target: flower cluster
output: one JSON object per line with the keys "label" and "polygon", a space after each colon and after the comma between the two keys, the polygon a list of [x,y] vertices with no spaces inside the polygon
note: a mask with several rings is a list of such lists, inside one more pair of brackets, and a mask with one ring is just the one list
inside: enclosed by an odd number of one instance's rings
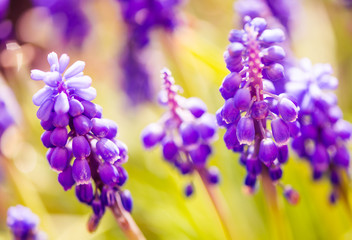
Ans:
{"label": "flower cluster", "polygon": [[[169,70],[165,69],[161,73],[163,81],[163,89],[160,94],[160,104],[168,106],[168,110],[161,118],[159,122],[148,125],[143,131],[141,135],[144,146],[148,149],[160,144],[162,147],[162,152],[164,159],[177,168],[182,175],[191,174],[197,171],[202,175],[206,176],[206,180],[211,184],[215,184],[219,182],[219,170],[215,167],[206,168],[208,158],[212,152],[210,144],[217,138],[217,126],[215,117],[207,112],[207,106],[198,98],[192,97],[187,99],[177,94],[180,86],[174,85],[174,81]],[[192,182],[185,187],[185,195],[190,196],[194,191]]]}
{"label": "flower cluster", "polygon": [[[127,161],[127,145],[115,138],[118,130],[116,123],[111,120],[102,118],[102,108],[98,105],[91,102],[96,96],[96,91],[91,85],[92,79],[82,73],[86,63],[77,61],[65,71],[69,63],[69,57],[64,53],[60,58],[53,52],[48,55],[48,61],[50,65],[50,71],[32,70],[31,75],[32,80],[43,80],[46,85],[33,96],[33,103],[38,106],[37,116],[41,121],[41,125],[45,131],[41,137],[44,146],[48,148],[47,155],[51,168],[59,173],[58,180],[66,191],[76,184],[76,195],[78,200],[92,206],[96,218],[100,219],[104,213],[105,207],[114,205],[117,197],[119,196],[124,207],[127,211],[131,211],[132,205],[132,200],[128,190],[123,191],[119,188],[127,181],[127,173],[121,165]],[[95,184],[93,189],[92,179]]]}
{"label": "flower cluster", "polygon": [[[262,18],[245,18],[244,30],[232,30],[229,36],[230,44],[224,56],[227,68],[232,72],[225,77],[220,88],[220,92],[225,101],[224,106],[219,109],[217,113],[218,124],[227,128],[224,138],[227,148],[241,153],[240,161],[247,168],[247,176],[245,180],[246,189],[252,194],[259,174],[269,174],[272,181],[277,182],[282,176],[281,164],[285,163],[288,159],[288,149],[287,144],[290,138],[296,135],[299,130],[297,124],[298,108],[293,102],[283,95],[275,96],[275,89],[272,82],[279,81],[285,77],[283,66],[279,63],[285,56],[285,52],[281,47],[273,44],[284,41],[284,33],[279,29],[267,29],[266,21]],[[287,190],[292,193],[292,188],[285,187],[285,196],[297,196],[294,194],[287,194]],[[293,203],[297,200],[296,197],[289,197],[288,200]],[[267,123],[270,119],[271,128],[267,128]]]}
{"label": "flower cluster", "polygon": [[298,121],[301,126],[301,133],[292,143],[293,148],[301,158],[307,159],[311,164],[313,175],[313,179],[317,180],[322,178],[324,175],[328,176],[333,187],[330,197],[330,202],[335,202],[338,196],[339,188],[341,181],[341,171],[347,171],[350,164],[350,158],[346,143],[352,133],[352,125],[348,122],[342,119],[342,112],[337,103],[337,97],[331,90],[337,89],[338,84],[338,80],[332,76],[332,67],[328,64],[317,64],[313,66],[308,59],[303,59],[300,63],[300,67],[290,68],[287,74],[290,81],[286,85],[287,92],[293,96],[300,107]]}
{"label": "flower cluster", "polygon": [[46,234],[42,232],[38,231],[37,227],[39,223],[39,218],[28,208],[21,205],[17,205],[8,209],[7,216],[7,225],[12,232],[14,239],[25,240],[43,240],[47,239]]}
{"label": "flower cluster", "polygon": [[175,8],[180,2],[180,0],[117,0],[121,6],[121,10],[123,18],[128,28],[128,39],[134,42],[139,48],[143,48],[145,46],[149,43],[149,37],[151,30],[152,30],[158,27],[161,27],[167,30],[173,30],[176,24]]}
{"label": "flower cluster", "polygon": [[297,14],[298,5],[298,1],[286,0],[240,0],[235,3],[235,7],[237,11],[242,18],[246,16],[253,18],[258,17],[262,17],[266,19],[273,17],[284,27],[288,34],[289,34],[292,26],[294,15]]}
{"label": "flower cluster", "polygon": [[136,105],[143,102],[151,100],[153,96],[151,84],[149,75],[147,69],[140,51],[134,46],[133,42],[127,42],[120,57],[120,65],[122,69],[122,86],[132,105]]}
{"label": "flower cluster", "polygon": [[38,6],[45,7],[49,10],[51,15],[56,18],[56,25],[62,33],[63,38],[67,41],[71,41],[78,46],[81,46],[84,40],[89,33],[91,27],[87,17],[82,10],[85,3],[81,0],[76,1],[66,0],[32,0],[34,6]]}
{"label": "flower cluster", "polygon": [[141,50],[147,47],[150,40],[150,35],[151,31],[159,27],[171,31],[176,27],[176,14],[175,8],[181,0],[118,0],[121,7],[121,13],[127,28],[127,35],[126,44],[121,55],[120,62],[123,76],[122,81],[122,85],[130,101],[133,105],[147,101],[150,101],[153,97],[149,74],[144,63],[143,63]]}

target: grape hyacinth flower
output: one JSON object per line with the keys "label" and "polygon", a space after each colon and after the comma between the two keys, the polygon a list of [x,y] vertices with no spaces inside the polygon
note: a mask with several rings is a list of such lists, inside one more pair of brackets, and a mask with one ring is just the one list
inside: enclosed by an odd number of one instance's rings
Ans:
{"label": "grape hyacinth flower", "polygon": [[312,65],[308,59],[303,59],[297,67],[289,68],[288,73],[289,81],[286,85],[287,92],[294,97],[301,109],[297,120],[301,126],[301,134],[292,141],[292,147],[299,156],[309,161],[312,171],[313,179],[317,180],[325,176],[329,178],[332,185],[332,189],[330,199],[333,204],[339,196],[339,189],[342,183],[342,173],[347,172],[350,165],[350,157],[346,141],[350,139],[352,132],[352,125],[343,119],[342,112],[338,105],[336,95],[331,91],[336,89],[338,85],[338,80],[332,76],[332,67],[328,64],[320,64]]}
{"label": "grape hyacinth flower", "polygon": [[44,240],[48,238],[45,233],[40,231],[37,229],[39,222],[39,218],[28,208],[21,205],[17,205],[8,209],[7,216],[7,225],[11,231],[13,235],[13,239],[20,240]]}
{"label": "grape hyacinth flower", "polygon": [[136,105],[152,99],[153,95],[151,80],[144,61],[142,50],[146,49],[150,41],[150,35],[153,30],[159,28],[172,32],[177,24],[176,15],[176,8],[180,1],[181,0],[116,0],[119,2],[121,9],[121,14],[126,26],[127,36],[125,46],[120,58],[120,64],[122,72],[122,86],[127,96],[132,104]]}
{"label": "grape hyacinth flower", "polygon": [[115,206],[121,205],[126,211],[131,212],[132,208],[132,197],[122,188],[128,177],[126,170],[121,166],[128,161],[127,147],[124,143],[116,138],[118,130],[116,123],[111,120],[102,117],[102,108],[91,101],[96,97],[96,91],[91,85],[92,79],[82,72],[86,64],[82,61],[77,61],[68,68],[69,56],[63,53],[59,59],[57,54],[53,52],[48,55],[48,61],[50,65],[50,71],[32,70],[31,75],[32,80],[42,80],[46,85],[33,96],[33,103],[38,107],[37,116],[41,121],[41,125],[45,131],[40,138],[47,149],[47,158],[52,169],[59,173],[58,180],[65,191],[75,185],[75,190],[78,200],[92,207],[93,213],[89,227],[93,231],[97,226],[107,207],[115,211]]}
{"label": "grape hyacinth flower", "polygon": [[176,9],[177,5],[182,1],[179,0],[117,0],[121,7],[121,11],[123,19],[127,25],[128,37],[129,40],[134,42],[139,49],[143,48],[149,43],[150,39],[150,32],[154,29],[161,27],[167,30],[171,31],[175,28],[176,24]]}
{"label": "grape hyacinth flower", "polygon": [[[161,74],[163,81],[163,89],[160,93],[160,103],[168,107],[167,111],[157,123],[153,123],[147,126],[142,132],[141,137],[145,148],[150,149],[160,144],[162,147],[163,158],[168,162],[177,168],[180,173],[184,175],[191,175],[198,170],[202,176],[206,176],[206,180],[208,184],[217,184],[219,181],[219,173],[216,167],[206,168],[207,161],[212,151],[211,144],[217,137],[217,126],[215,117],[207,112],[206,105],[198,98],[192,97],[187,99],[177,94],[180,87],[174,84],[174,80],[171,75],[169,69],[163,69]],[[185,188],[185,195],[190,196],[194,192],[193,183],[188,183]]]}
{"label": "grape hyacinth flower", "polygon": [[[226,103],[218,110],[217,115],[218,124],[227,129],[224,137],[224,141],[228,149],[241,153],[240,162],[247,168],[247,175],[244,183],[248,192],[253,194],[257,179],[259,175],[270,176],[273,183],[279,182],[283,174],[281,167],[288,159],[288,149],[287,145],[290,137],[296,134],[293,130],[297,123],[298,107],[284,95],[275,95],[274,81],[278,81],[284,78],[284,68],[279,62],[286,56],[284,50],[275,44],[284,41],[284,33],[279,29],[267,29],[267,22],[262,18],[251,19],[247,16],[243,30],[232,30],[229,36],[230,44],[224,56],[227,68],[232,72],[225,77],[219,90]],[[295,203],[293,199],[288,198],[288,202]],[[271,127],[266,126],[269,120]],[[278,185],[284,187],[280,182]]]}
{"label": "grape hyacinth flower", "polygon": [[241,17],[242,19],[247,16],[252,18],[259,17],[265,18],[266,20],[271,21],[273,16],[276,21],[280,23],[287,33],[290,34],[291,30],[293,24],[299,8],[299,2],[296,0],[240,0],[235,3],[234,7]]}
{"label": "grape hyacinth flower", "polygon": [[124,90],[132,105],[136,105],[143,102],[151,100],[153,96],[152,93],[152,88],[149,74],[140,51],[134,44],[133,42],[127,42],[120,57],[120,64],[122,71],[122,87]]}
{"label": "grape hyacinth flower", "polygon": [[71,42],[77,46],[82,46],[83,42],[90,32],[91,26],[87,17],[82,10],[86,3],[82,0],[75,1],[67,0],[32,0],[34,6],[43,7],[47,8],[52,16],[54,16],[55,26],[59,28],[63,38],[67,42]]}

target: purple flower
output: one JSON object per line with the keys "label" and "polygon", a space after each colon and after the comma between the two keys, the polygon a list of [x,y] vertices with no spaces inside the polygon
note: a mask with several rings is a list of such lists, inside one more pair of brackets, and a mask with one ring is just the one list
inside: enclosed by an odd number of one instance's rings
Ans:
{"label": "purple flower", "polygon": [[121,13],[126,26],[127,36],[126,43],[120,58],[120,64],[122,71],[122,85],[131,103],[134,105],[149,101],[153,99],[153,93],[150,81],[151,81],[149,74],[144,62],[144,59],[142,50],[146,48],[150,41],[150,35],[153,30],[158,28],[162,28],[168,31],[172,31],[177,26],[176,13],[176,8],[180,1],[181,0],[116,0],[119,2],[121,9]]}
{"label": "purple flower", "polygon": [[65,41],[73,43],[78,46],[82,46],[84,39],[86,38],[90,31],[91,26],[87,17],[81,9],[85,6],[85,2],[81,0],[76,1],[66,0],[32,0],[34,6],[46,7],[54,18],[54,23],[59,29]]}
{"label": "purple flower", "polygon": [[37,227],[39,223],[39,218],[28,208],[21,205],[17,205],[8,209],[7,216],[7,225],[10,229],[13,235],[14,239],[30,239],[43,240],[47,239],[46,234],[42,232],[38,231]]}
{"label": "purple flower", "polygon": [[292,144],[293,149],[297,152],[299,156],[309,161],[312,169],[313,180],[320,179],[323,175],[329,177],[332,187],[330,201],[335,202],[338,195],[335,194],[338,190],[340,175],[343,172],[347,172],[350,164],[350,156],[347,147],[347,141],[350,137],[352,133],[352,125],[348,122],[342,119],[342,113],[340,108],[338,107],[336,95],[331,90],[337,89],[338,81],[332,74],[332,69],[330,65],[326,64],[320,64],[312,65],[308,59],[302,59],[297,67],[293,67],[288,70],[288,76],[290,81],[286,84],[286,89],[296,100],[301,110],[297,120],[301,127],[301,135],[295,138]]}
{"label": "purple flower", "polygon": [[153,97],[153,93],[150,80],[151,81],[146,65],[145,65],[143,56],[140,49],[131,41],[127,40],[126,46],[124,47],[119,60],[122,73],[122,87],[124,90],[131,103],[134,105],[145,102],[146,101],[150,101]]}
{"label": "purple flower", "polygon": [[173,30],[176,25],[176,17],[175,8],[180,2],[180,0],[116,0],[120,3],[122,16],[128,28],[129,39],[133,41],[140,48],[148,44],[149,40],[149,35],[152,30],[158,27],[161,27],[167,30]]}
{"label": "purple flower", "polygon": [[290,33],[293,23],[295,19],[294,17],[297,13],[299,6],[298,1],[294,0],[241,0],[236,2],[235,7],[236,11],[239,13],[242,18],[248,16],[252,18],[261,17],[271,21],[272,16],[284,27],[288,34]]}
{"label": "purple flower", "polygon": [[[127,161],[127,146],[115,138],[118,130],[116,123],[108,119],[102,118],[102,108],[91,101],[96,97],[96,91],[91,85],[92,79],[82,73],[86,63],[79,60],[67,68],[70,59],[65,53],[59,58],[55,52],[48,54],[48,61],[50,65],[50,71],[32,70],[31,75],[32,80],[42,80],[46,85],[33,96],[33,103],[39,107],[37,117],[41,120],[41,124],[46,131],[42,136],[43,145],[49,149],[47,155],[51,168],[59,173],[58,180],[65,191],[76,185],[75,190],[78,200],[92,206],[94,213],[101,213],[93,217],[97,225],[105,208],[116,202],[116,196],[123,194],[122,186],[127,179],[127,173],[121,165]],[[102,202],[107,191],[109,195],[109,201]],[[132,205],[127,205],[126,211],[131,211]],[[101,211],[97,211],[98,204]]]}
{"label": "purple flower", "polygon": [[13,27],[11,21],[8,19],[6,19],[7,14],[9,6],[9,0],[4,0],[0,1],[0,44],[1,46],[4,42],[5,44],[5,40],[8,39],[13,29]]}
{"label": "purple flower", "polygon": [[13,124],[14,124],[14,120],[11,114],[9,113],[8,108],[8,107],[4,101],[0,98],[0,138],[7,128]]}
{"label": "purple flower", "polygon": [[[246,186],[249,193],[253,193],[257,176],[263,172],[268,173],[274,183],[282,177],[281,163],[286,162],[288,157],[287,145],[291,132],[288,124],[294,124],[298,114],[298,107],[289,99],[283,95],[277,96],[272,82],[284,79],[285,77],[283,66],[279,63],[285,56],[284,49],[273,44],[284,41],[285,35],[280,29],[268,29],[266,22],[263,18],[257,18],[251,19],[246,16],[243,30],[232,30],[229,37],[231,43],[224,54],[226,64],[231,73],[224,80],[220,88],[220,92],[225,100],[225,105],[219,110],[218,119],[219,125],[228,129],[223,137],[227,147],[236,152],[241,152],[241,162],[246,166],[248,174],[245,181]],[[268,122],[271,122],[271,130],[267,129]]]}
{"label": "purple flower", "polygon": [[[207,161],[211,153],[211,144],[217,137],[217,126],[215,117],[207,112],[206,105],[200,99],[192,97],[187,99],[177,94],[180,86],[176,86],[169,70],[164,69],[161,74],[163,81],[163,89],[160,93],[160,103],[168,107],[167,112],[160,118],[159,122],[148,125],[142,132],[141,137],[145,148],[150,148],[160,144],[162,147],[162,151],[164,159],[175,166],[182,175],[191,175],[195,170],[205,172],[209,183],[214,184],[219,183],[219,173],[217,169],[212,168],[206,169]],[[185,195],[190,196],[194,190],[193,184],[191,183],[185,187]]]}

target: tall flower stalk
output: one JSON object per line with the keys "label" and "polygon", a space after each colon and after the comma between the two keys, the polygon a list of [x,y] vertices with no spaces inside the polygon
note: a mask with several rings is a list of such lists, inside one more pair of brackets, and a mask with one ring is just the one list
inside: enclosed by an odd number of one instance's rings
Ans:
{"label": "tall flower stalk", "polygon": [[[174,84],[174,80],[169,69],[163,69],[161,75],[163,82],[163,88],[159,96],[159,100],[160,104],[166,106],[167,110],[157,123],[153,123],[149,125],[143,130],[141,135],[144,146],[148,149],[160,144],[162,147],[163,158],[177,169],[183,175],[188,175],[193,176],[195,173],[199,175],[214,206],[220,219],[226,235],[230,239],[231,237],[230,228],[222,200],[214,188],[214,186],[220,181],[219,170],[214,166],[207,168],[207,161],[212,151],[211,144],[217,137],[217,126],[215,117],[207,112],[207,106],[198,98],[193,97],[186,99],[178,94],[180,87]],[[184,193],[187,197],[191,196],[194,191],[194,184],[191,182],[185,186]]]}
{"label": "tall flower stalk", "polygon": [[331,184],[332,188],[329,199],[331,203],[335,203],[339,197],[344,197],[343,182],[344,174],[346,174],[350,165],[350,155],[347,146],[347,142],[350,138],[352,134],[352,125],[343,119],[343,115],[342,110],[338,107],[337,96],[332,92],[338,87],[338,79],[332,76],[332,67],[328,64],[320,64],[312,65],[308,59],[302,59],[296,67],[289,68],[288,75],[290,81],[286,84],[286,88],[289,94],[294,97],[301,109],[298,120],[301,126],[301,134],[292,143],[292,147],[297,154],[302,158],[307,160],[310,164],[312,169],[312,179],[317,180],[327,177]]}
{"label": "tall flower stalk", "polygon": [[41,121],[41,125],[45,131],[40,138],[47,149],[47,158],[52,169],[59,173],[58,180],[65,191],[75,185],[76,196],[78,200],[92,207],[93,213],[88,223],[88,231],[95,231],[106,208],[110,208],[121,228],[129,239],[144,239],[143,235],[129,214],[133,206],[131,194],[128,190],[121,190],[128,177],[126,170],[121,165],[128,161],[127,147],[124,143],[116,138],[118,129],[116,123],[111,120],[102,118],[102,108],[98,105],[91,102],[96,96],[96,90],[91,86],[92,78],[83,74],[84,62],[78,61],[68,68],[69,58],[65,53],[59,59],[57,54],[53,52],[48,55],[48,61],[50,65],[50,71],[32,70],[31,75],[32,80],[42,80],[46,85],[33,96],[33,103],[38,106],[37,116]]}
{"label": "tall flower stalk", "polygon": [[[276,95],[273,81],[278,81],[284,78],[284,67],[279,63],[285,56],[285,50],[275,44],[284,40],[284,33],[279,29],[267,29],[267,22],[262,18],[251,19],[247,16],[244,20],[245,24],[243,30],[232,30],[229,36],[230,44],[224,56],[227,68],[232,72],[225,77],[219,91],[225,100],[224,106],[217,111],[218,124],[228,129],[223,137],[228,149],[241,153],[240,162],[248,169],[244,184],[247,193],[254,193],[257,178],[262,175],[268,175],[272,183],[283,188],[284,195],[290,203],[295,204],[298,200],[298,195],[290,186],[286,186],[280,182],[282,175],[282,165],[288,161],[288,149],[287,144],[290,138],[298,134],[297,124],[296,120],[298,116],[298,107],[284,95]],[[270,128],[266,125],[270,122]]]}

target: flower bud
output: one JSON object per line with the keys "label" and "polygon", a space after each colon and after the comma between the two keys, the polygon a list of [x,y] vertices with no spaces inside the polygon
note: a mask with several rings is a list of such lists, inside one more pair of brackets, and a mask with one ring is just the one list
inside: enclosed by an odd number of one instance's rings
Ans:
{"label": "flower bud", "polygon": [[289,129],[287,125],[282,119],[278,118],[276,119],[271,121],[271,125],[273,137],[275,141],[278,146],[286,145],[288,143],[290,135]]}
{"label": "flower bud", "polygon": [[67,129],[65,128],[55,128],[52,132],[50,138],[51,143],[56,146],[59,147],[64,147],[66,145],[68,137]]}
{"label": "flower bud", "polygon": [[220,181],[220,172],[218,168],[214,166],[212,166],[208,168],[207,173],[207,179],[209,183],[214,184],[218,184]]}
{"label": "flower bud", "polygon": [[84,108],[80,101],[77,100],[72,98],[71,100],[70,98],[69,105],[70,105],[69,114],[73,117],[79,116],[80,115],[84,112]]}
{"label": "flower bud", "polygon": [[248,117],[242,117],[239,121],[237,125],[236,134],[238,140],[240,144],[246,144],[250,145],[253,141],[255,136],[255,131],[253,119]]}
{"label": "flower bud", "polygon": [[153,123],[144,128],[141,134],[142,142],[143,140],[144,147],[148,148],[152,148],[153,147],[157,144],[164,138],[165,134],[163,127],[159,124],[155,123]]}
{"label": "flower bud", "polygon": [[167,160],[169,161],[173,161],[176,156],[178,152],[178,148],[176,144],[173,140],[170,139],[170,140],[163,141],[162,146],[163,157]]}
{"label": "flower bud", "polygon": [[185,108],[189,110],[194,116],[194,117],[198,118],[202,116],[207,110],[207,108],[204,102],[200,99],[195,97],[190,97],[192,98],[188,98],[185,103]]}
{"label": "flower bud", "polygon": [[179,129],[183,142],[184,145],[189,145],[197,143],[197,142],[199,138],[199,134],[194,124],[189,122],[183,122],[180,127]]}
{"label": "flower bud", "polygon": [[67,166],[69,162],[68,160],[69,156],[67,148],[63,147],[64,148],[59,147],[56,147],[53,151],[50,158],[50,164],[53,170],[57,171],[58,172],[62,172]]}
{"label": "flower bud", "polygon": [[192,150],[189,152],[191,157],[194,164],[200,166],[204,166],[209,155],[210,153],[211,155],[211,149],[209,146],[209,145],[204,144],[200,144],[196,149]]}
{"label": "flower bud", "polygon": [[74,157],[78,159],[82,159],[86,158],[90,155],[91,151],[91,148],[89,143],[85,136],[77,136],[72,139],[72,149]]}
{"label": "flower bud", "polygon": [[133,202],[131,194],[129,190],[125,190],[121,192],[119,192],[119,193],[121,200],[123,206],[126,211],[131,212],[133,207]]}
{"label": "flower bud", "polygon": [[75,182],[72,176],[72,168],[69,164],[60,174],[59,172],[58,179],[59,183],[61,184],[65,191],[69,190],[75,183]]}
{"label": "flower bud", "polygon": [[263,31],[260,37],[261,40],[265,43],[270,44],[278,42],[283,42],[285,38],[284,32],[280,29],[267,29]]}
{"label": "flower bud", "polygon": [[91,171],[88,163],[86,159],[75,159],[75,160],[72,167],[72,174],[73,178],[77,184],[77,185],[88,184],[90,181],[91,175]]}
{"label": "flower bud", "polygon": [[78,135],[84,135],[88,133],[92,128],[92,123],[90,119],[83,115],[79,115],[73,119],[73,125],[75,130]]}
{"label": "flower bud", "polygon": [[278,106],[278,109],[281,116],[283,120],[284,120],[287,122],[293,122],[297,119],[298,115],[298,109],[294,103],[290,100],[289,99],[284,97],[285,98],[280,99]]}
{"label": "flower bud", "polygon": [[242,88],[236,91],[234,98],[234,104],[237,109],[242,110],[246,110],[249,108],[251,101],[251,94],[248,88]]}
{"label": "flower bud", "polygon": [[266,138],[261,141],[259,149],[259,158],[266,166],[270,166],[277,157],[278,155],[278,150],[276,145],[272,139],[270,138]]}
{"label": "flower bud", "polygon": [[112,164],[119,159],[119,150],[115,143],[110,140],[106,138],[101,138],[96,144],[96,151],[98,155],[102,157],[103,160]]}
{"label": "flower bud", "polygon": [[224,105],[221,111],[221,114],[222,118],[227,124],[232,123],[236,121],[240,115],[240,114],[239,110],[235,107],[234,98],[230,98],[226,100]]}
{"label": "flower bud", "polygon": [[76,185],[75,191],[76,193],[76,197],[77,197],[79,201],[89,204],[93,199],[93,188],[91,182],[88,182],[88,183]]}
{"label": "flower bud", "polygon": [[111,163],[104,162],[104,163],[99,165],[98,170],[99,175],[104,184],[108,185],[112,185],[111,186],[118,181],[118,172],[114,165],[110,164]]}

